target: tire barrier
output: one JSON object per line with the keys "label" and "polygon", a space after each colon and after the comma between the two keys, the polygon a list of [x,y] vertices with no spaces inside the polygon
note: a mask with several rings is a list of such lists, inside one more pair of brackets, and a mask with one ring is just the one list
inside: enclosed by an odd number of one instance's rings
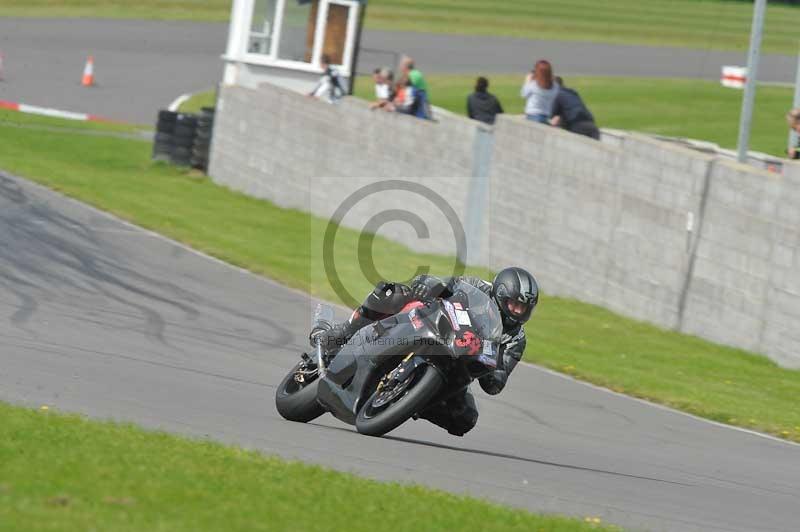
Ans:
{"label": "tire barrier", "polygon": [[190,166],[191,152],[197,127],[197,117],[190,114],[178,114],[175,123],[175,129],[173,137],[173,150],[171,154],[170,161],[177,166]]}
{"label": "tire barrier", "polygon": [[165,110],[159,111],[152,156],[152,160],[169,162],[177,166],[190,167],[203,171],[207,171],[213,126],[214,109],[205,107],[200,114],[180,113]]}
{"label": "tire barrier", "polygon": [[213,128],[214,108],[204,107],[201,113],[197,118],[196,130],[192,150],[192,154],[190,162],[192,167],[207,172],[211,140]]}
{"label": "tire barrier", "polygon": [[164,110],[159,112],[155,139],[153,148],[152,159],[158,161],[169,161],[173,148],[173,140],[177,117],[177,113]]}

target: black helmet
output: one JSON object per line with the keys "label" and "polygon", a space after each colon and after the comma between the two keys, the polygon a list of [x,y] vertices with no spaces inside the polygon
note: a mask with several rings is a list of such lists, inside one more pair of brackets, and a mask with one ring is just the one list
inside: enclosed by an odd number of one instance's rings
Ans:
{"label": "black helmet", "polygon": [[538,285],[534,277],[524,269],[516,267],[511,267],[500,271],[493,280],[492,295],[501,311],[504,326],[508,327],[523,324],[529,320],[533,311],[538,303],[539,293]]}

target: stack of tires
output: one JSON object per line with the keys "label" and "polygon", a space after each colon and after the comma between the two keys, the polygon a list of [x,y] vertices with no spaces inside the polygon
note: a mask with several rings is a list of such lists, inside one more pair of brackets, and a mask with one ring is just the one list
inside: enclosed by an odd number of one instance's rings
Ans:
{"label": "stack of tires", "polygon": [[163,110],[159,112],[155,138],[154,143],[152,158],[158,161],[170,161],[171,156],[173,149],[173,138],[177,116],[177,113],[169,111]]}
{"label": "stack of tires", "polygon": [[152,158],[158,161],[166,161],[179,166],[192,167],[207,172],[213,126],[214,108],[204,107],[201,114],[180,113],[164,110],[159,112]]}
{"label": "stack of tires", "polygon": [[209,153],[213,126],[214,112],[214,108],[204,107],[201,114],[197,118],[197,125],[191,160],[191,167],[204,171],[208,170]]}
{"label": "stack of tires", "polygon": [[170,161],[177,166],[191,166],[192,152],[196,135],[198,118],[194,115],[181,113],[177,114],[173,139],[173,149],[170,157]]}

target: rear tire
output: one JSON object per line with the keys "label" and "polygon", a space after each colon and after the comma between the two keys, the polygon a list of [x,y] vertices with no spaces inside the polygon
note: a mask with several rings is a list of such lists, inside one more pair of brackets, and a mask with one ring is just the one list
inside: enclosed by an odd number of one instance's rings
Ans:
{"label": "rear tire", "polygon": [[275,402],[278,413],[284,418],[290,421],[306,423],[311,421],[322,415],[325,411],[317,401],[317,389],[319,382],[318,378],[302,387],[296,382],[294,377],[303,362],[299,362],[283,379],[276,390]]}
{"label": "rear tire", "polygon": [[439,391],[444,383],[442,376],[436,368],[429,365],[418,367],[414,372],[423,372],[419,377],[415,375],[408,391],[384,409],[374,412],[373,404],[378,394],[376,390],[360,409],[356,419],[356,427],[359,433],[371,436],[381,436],[395,429],[424,408],[435,396]]}

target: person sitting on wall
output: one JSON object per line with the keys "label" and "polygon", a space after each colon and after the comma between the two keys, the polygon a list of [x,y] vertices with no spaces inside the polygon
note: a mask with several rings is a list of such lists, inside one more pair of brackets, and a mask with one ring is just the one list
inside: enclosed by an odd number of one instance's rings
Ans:
{"label": "person sitting on wall", "polygon": [[375,109],[394,110],[389,108],[394,98],[394,93],[393,74],[391,70],[387,68],[379,68],[374,70],[373,77],[375,84],[375,94],[376,100],[370,104],[370,109]]}
{"label": "person sitting on wall", "polygon": [[424,102],[419,96],[419,92],[410,80],[404,77],[398,85],[397,95],[394,101],[393,108],[396,112],[423,118],[420,109]]}
{"label": "person sitting on wall", "polygon": [[791,159],[800,159],[800,108],[797,108],[790,111],[786,116],[790,129],[793,129],[798,135],[798,142],[794,147],[790,147],[787,151],[788,157]]}
{"label": "person sitting on wall", "polygon": [[468,117],[491,125],[495,123],[497,114],[503,113],[504,111],[498,99],[492,94],[488,92],[489,81],[484,77],[479,77],[476,83],[475,92],[468,96],[467,103]]}
{"label": "person sitting on wall", "polygon": [[419,118],[428,119],[432,119],[432,112],[430,108],[430,100],[428,84],[422,72],[416,68],[414,61],[411,57],[406,56],[402,59],[400,68],[404,78],[408,80],[413,89],[415,99],[419,100],[414,115]]}
{"label": "person sitting on wall", "polygon": [[391,102],[383,108],[385,111],[392,112],[399,112],[405,105],[407,90],[406,83],[408,82],[402,77],[394,83],[392,95],[393,97]]}
{"label": "person sitting on wall", "polygon": [[565,86],[562,77],[555,78],[557,84],[560,88],[553,105],[552,116],[549,123],[554,126],[559,126],[571,132],[590,137],[599,141],[600,133],[595,123],[594,117],[585,104],[578,93],[574,90]]}
{"label": "person sitting on wall", "polygon": [[330,57],[325,53],[321,59],[321,66],[323,73],[318,83],[308,96],[332,103],[336,103],[345,95],[345,91],[339,75],[335,68],[331,64]]}

